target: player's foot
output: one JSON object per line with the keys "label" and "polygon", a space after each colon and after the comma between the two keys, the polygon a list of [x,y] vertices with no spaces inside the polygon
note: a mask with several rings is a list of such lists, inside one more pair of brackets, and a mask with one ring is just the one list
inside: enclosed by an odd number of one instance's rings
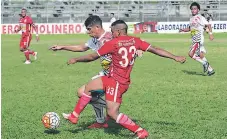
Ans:
{"label": "player's foot", "polygon": [[78,117],[76,117],[74,116],[73,118],[72,113],[68,114],[64,113],[62,113],[63,117],[68,120],[73,124],[77,124],[78,120]]}
{"label": "player's foot", "polygon": [[204,73],[208,70],[209,64],[207,61],[204,65],[203,63]]}
{"label": "player's foot", "polygon": [[140,131],[136,132],[137,136],[137,139],[144,139],[148,137],[149,135],[149,134],[145,129],[141,129],[143,130],[138,130]]}
{"label": "player's foot", "polygon": [[207,75],[210,76],[216,73],[215,72],[213,69],[212,71],[208,71]]}
{"label": "player's foot", "polygon": [[34,55],[34,60],[37,60],[37,56],[38,52],[34,52],[33,57]]}
{"label": "player's foot", "polygon": [[24,64],[30,64],[32,63],[28,60],[26,60]]}
{"label": "player's foot", "polygon": [[105,122],[106,123],[101,123],[95,122],[95,123],[87,127],[88,128],[90,129],[95,128],[108,128],[108,124]]}
{"label": "player's foot", "polygon": [[86,128],[91,128],[89,129],[94,128],[108,128],[109,126],[107,122],[107,121],[111,119],[110,118],[107,114],[107,118],[106,116],[105,121],[104,123],[100,123],[96,122]]}

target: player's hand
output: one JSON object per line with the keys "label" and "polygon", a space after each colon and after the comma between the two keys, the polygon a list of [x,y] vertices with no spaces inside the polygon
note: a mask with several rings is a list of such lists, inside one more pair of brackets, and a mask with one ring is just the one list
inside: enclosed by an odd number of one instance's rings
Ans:
{"label": "player's hand", "polygon": [[184,63],[186,61],[186,57],[182,56],[177,56],[173,59],[177,62]]}
{"label": "player's hand", "polygon": [[41,39],[40,38],[39,36],[36,36],[36,40],[37,42]]}
{"label": "player's hand", "polygon": [[15,34],[19,32],[17,30],[16,31],[15,29],[13,33]]}
{"label": "player's hand", "polygon": [[184,30],[182,29],[180,29],[179,32],[184,32]]}
{"label": "player's hand", "polygon": [[143,55],[143,51],[141,50],[137,50],[136,53],[138,57],[142,57]]}
{"label": "player's hand", "polygon": [[76,58],[73,58],[69,59],[67,63],[68,65],[73,64],[75,64],[77,62]]}
{"label": "player's hand", "polygon": [[210,34],[209,37],[210,40],[212,41],[214,38],[213,34]]}
{"label": "player's hand", "polygon": [[60,46],[55,45],[50,48],[49,49],[49,50],[58,51],[56,50],[61,50],[63,48]]}

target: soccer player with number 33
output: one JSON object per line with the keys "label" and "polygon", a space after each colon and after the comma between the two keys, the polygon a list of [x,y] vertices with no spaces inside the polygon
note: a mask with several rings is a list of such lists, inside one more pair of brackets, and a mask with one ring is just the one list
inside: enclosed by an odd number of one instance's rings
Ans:
{"label": "soccer player with number 33", "polygon": [[69,122],[76,124],[78,121],[79,116],[91,99],[91,91],[96,90],[103,89],[105,92],[105,96],[107,107],[107,111],[108,115],[118,123],[129,130],[137,134],[138,138],[144,138],[148,137],[149,133],[134,122],[126,115],[119,112],[119,110],[122,100],[122,95],[126,92],[129,87],[130,81],[130,74],[133,67],[136,56],[137,50],[147,51],[163,57],[169,58],[174,60],[178,62],[184,63],[186,59],[181,56],[176,56],[162,49],[153,47],[148,43],[138,38],[129,36],[127,34],[128,25],[122,20],[118,20],[111,24],[111,29],[114,39],[105,43],[97,52],[76,58],[73,58],[68,61],[68,64],[73,64],[79,62],[88,62],[93,61],[97,59],[102,55],[111,54],[112,56],[112,63],[109,70],[110,74],[107,76],[103,76],[90,81],[86,86],[84,92],[81,97],[78,101],[74,109],[74,110],[68,118]]}

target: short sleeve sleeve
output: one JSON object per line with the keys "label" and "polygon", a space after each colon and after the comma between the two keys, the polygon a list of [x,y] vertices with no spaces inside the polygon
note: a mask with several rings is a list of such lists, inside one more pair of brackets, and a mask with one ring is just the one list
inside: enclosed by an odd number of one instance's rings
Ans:
{"label": "short sleeve sleeve", "polygon": [[138,39],[138,41],[139,49],[143,51],[147,51],[148,49],[151,45],[147,42],[140,39]]}
{"label": "short sleeve sleeve", "polygon": [[201,19],[202,25],[206,25],[209,24],[207,20],[206,21],[205,17],[202,16]]}
{"label": "short sleeve sleeve", "polygon": [[115,46],[114,40],[113,40],[106,42],[97,52],[99,56],[105,55],[108,54],[112,54],[114,52]]}
{"label": "short sleeve sleeve", "polygon": [[28,23],[31,24],[33,24],[33,21],[31,17],[28,18]]}
{"label": "short sleeve sleeve", "polygon": [[85,44],[85,46],[95,51],[96,51],[97,47],[96,49],[97,39],[93,38],[89,39]]}

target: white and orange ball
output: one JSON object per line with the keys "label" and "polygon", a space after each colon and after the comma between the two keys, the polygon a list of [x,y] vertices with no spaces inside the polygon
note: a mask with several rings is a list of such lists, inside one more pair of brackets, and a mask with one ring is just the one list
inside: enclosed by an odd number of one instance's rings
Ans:
{"label": "white and orange ball", "polygon": [[45,128],[51,129],[55,129],[59,127],[60,123],[60,118],[57,113],[53,112],[48,112],[42,116],[42,122]]}

